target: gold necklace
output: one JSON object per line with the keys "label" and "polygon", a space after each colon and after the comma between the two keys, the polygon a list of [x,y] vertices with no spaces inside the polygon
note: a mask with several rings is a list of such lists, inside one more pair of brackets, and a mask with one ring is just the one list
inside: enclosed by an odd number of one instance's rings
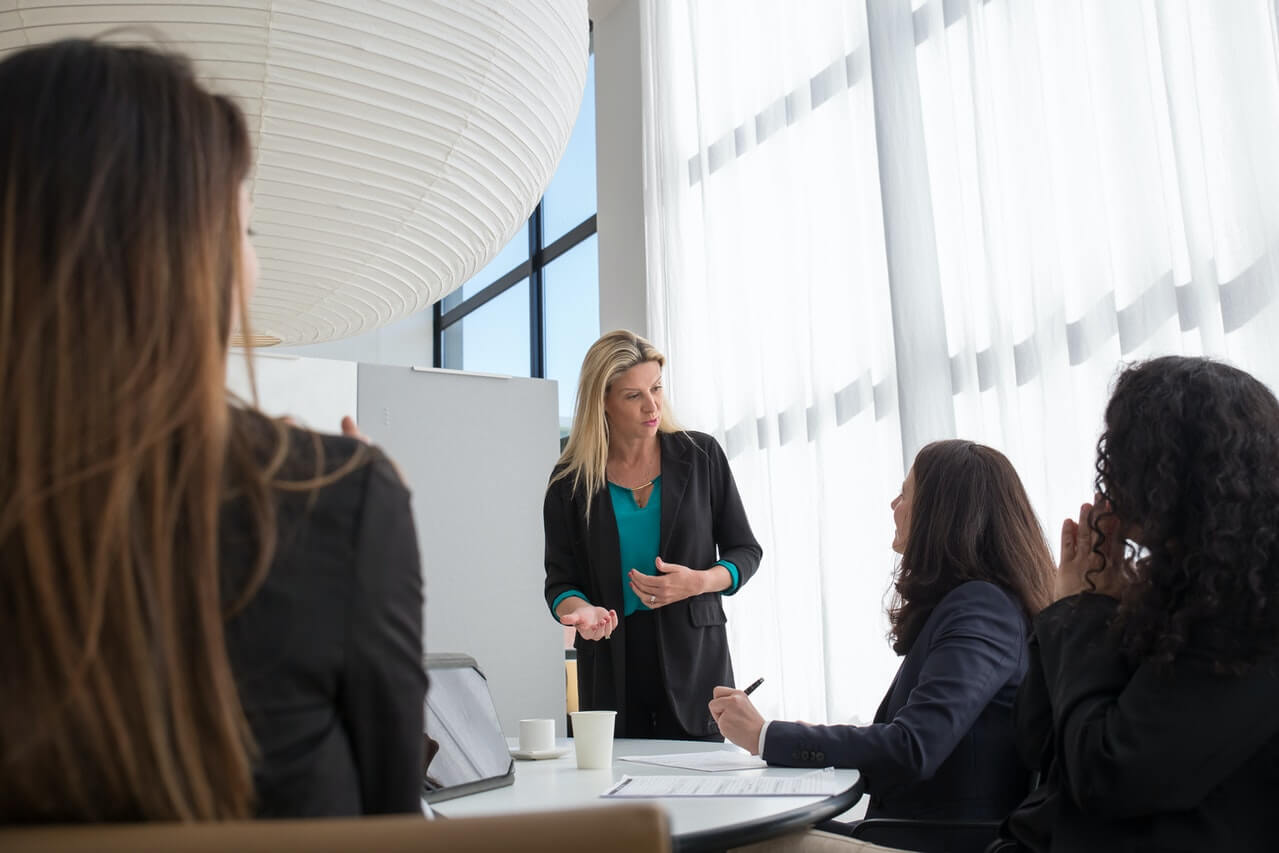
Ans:
{"label": "gold necklace", "polygon": [[642,509],[647,506],[648,500],[641,501],[638,493],[643,490],[654,484],[655,478],[639,486],[635,487],[629,487],[609,481],[611,483],[621,488],[631,491],[632,500],[636,506]]}
{"label": "gold necklace", "polygon": [[[628,487],[609,478],[609,482],[621,488],[627,489],[632,492],[633,498],[636,493],[654,484],[656,476],[640,485],[635,487]],[[660,467],[660,458],[658,463]],[[660,476],[660,469],[658,476]]]}
{"label": "gold necklace", "polygon": [[653,478],[638,486],[634,487],[628,487],[611,479],[608,480],[612,484],[630,491],[634,494],[654,484],[656,477]]}

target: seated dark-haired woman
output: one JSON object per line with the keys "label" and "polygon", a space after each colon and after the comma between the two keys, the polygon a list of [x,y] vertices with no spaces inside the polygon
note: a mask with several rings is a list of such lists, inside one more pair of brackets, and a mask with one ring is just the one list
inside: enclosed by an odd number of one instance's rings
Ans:
{"label": "seated dark-haired woman", "polygon": [[1279,842],[1279,603],[1279,401],[1262,383],[1238,369],[1200,358],[1163,357],[1130,367],[1120,375],[1108,406],[1098,452],[1095,504],[1083,504],[1078,521],[1064,521],[1057,602],[1035,617],[1030,670],[1016,706],[1019,743],[1046,780],[1010,817],[1007,829],[1027,849],[1038,851],[1272,851]]}
{"label": "seated dark-haired woman", "polygon": [[[905,657],[871,725],[817,725],[780,721],[765,722],[742,691],[718,687],[710,707],[722,733],[733,742],[776,765],[860,768],[871,797],[867,817],[970,820],[1000,820],[1026,794],[1029,774],[1019,758],[1013,739],[1012,704],[1027,666],[1028,622],[1050,599],[1053,565],[1044,536],[1013,466],[999,451],[967,441],[950,440],[930,444],[919,452],[892,507],[897,528],[892,547],[902,555],[896,580],[897,603],[890,612],[895,651]],[[924,849],[930,840],[921,838],[916,849]]]}

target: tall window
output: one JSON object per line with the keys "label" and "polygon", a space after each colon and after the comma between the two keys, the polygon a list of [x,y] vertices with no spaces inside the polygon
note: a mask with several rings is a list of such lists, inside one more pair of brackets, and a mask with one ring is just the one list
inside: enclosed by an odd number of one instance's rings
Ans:
{"label": "tall window", "polygon": [[434,306],[435,362],[437,367],[555,379],[559,386],[559,415],[562,435],[571,422],[580,364],[587,348],[599,335],[599,282],[596,225],[596,189],[594,55],[589,58],[586,86],[579,115],[558,170],[527,223],[485,268]]}

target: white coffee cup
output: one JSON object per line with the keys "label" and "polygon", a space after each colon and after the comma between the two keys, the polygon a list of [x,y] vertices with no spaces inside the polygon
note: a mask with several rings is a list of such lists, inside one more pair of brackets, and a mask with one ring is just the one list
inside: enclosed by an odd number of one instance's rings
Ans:
{"label": "white coffee cup", "polygon": [[579,769],[608,769],[612,767],[612,750],[616,711],[607,710],[577,711],[571,713],[577,765]]}
{"label": "white coffee cup", "polygon": [[521,719],[519,723],[519,749],[523,752],[533,753],[552,750],[555,746],[555,725],[553,719]]}

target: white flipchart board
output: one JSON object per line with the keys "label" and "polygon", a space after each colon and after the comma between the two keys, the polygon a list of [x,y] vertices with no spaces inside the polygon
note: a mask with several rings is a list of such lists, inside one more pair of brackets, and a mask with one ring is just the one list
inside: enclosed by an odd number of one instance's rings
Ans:
{"label": "white flipchart board", "polygon": [[[354,362],[261,353],[255,353],[251,361],[258,392],[258,403],[262,411],[272,416],[290,416],[298,425],[322,432],[339,433],[342,416],[355,415],[357,366]],[[227,372],[227,388],[245,402],[253,402],[252,387],[249,381],[249,363],[242,352],[233,351],[228,355]]]}
{"label": "white flipchart board", "polygon": [[515,737],[521,718],[554,718],[559,734],[564,734],[565,677],[562,633],[544,603],[542,504],[547,480],[559,452],[558,402],[555,382],[406,367],[359,364],[357,386],[359,427],[399,464],[411,488],[425,581],[425,645],[429,652],[461,652],[471,655],[486,674],[504,732]]}

